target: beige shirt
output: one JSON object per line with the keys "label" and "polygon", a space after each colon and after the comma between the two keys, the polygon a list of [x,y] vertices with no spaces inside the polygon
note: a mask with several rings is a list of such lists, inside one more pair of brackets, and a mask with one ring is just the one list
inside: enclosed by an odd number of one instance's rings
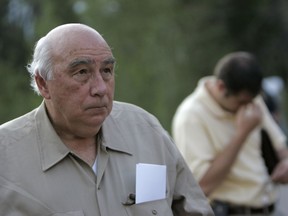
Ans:
{"label": "beige shirt", "polygon": [[[208,92],[203,83],[208,79],[215,79],[208,77],[200,80],[198,86],[194,92],[186,98],[178,108],[173,119],[172,128],[172,133],[176,143],[198,182],[209,167],[211,162],[216,155],[224,149],[233,135],[235,128],[235,115],[225,111],[218,105]],[[285,144],[286,138],[274,121],[268,111],[260,95],[254,101],[260,105],[263,114],[262,125],[257,128],[249,135],[236,160],[236,161],[227,177],[215,191],[211,194],[210,199],[216,199],[230,202],[236,204],[252,206],[258,207],[275,201],[275,189],[267,173],[260,151],[260,127],[266,128],[276,148],[284,148]]]}
{"label": "beige shirt", "polygon": [[[97,164],[97,176],[93,171],[93,169],[80,159],[64,145],[54,130],[46,114],[44,103],[38,108],[24,116],[0,126],[0,216],[7,216],[96,216],[136,216],[158,215],[164,216],[212,215],[210,206],[196,182],[193,178],[189,169],[173,142],[154,117],[138,107],[114,101],[113,111],[105,121],[103,125],[104,142],[98,147]],[[133,204],[133,199],[128,199],[129,194],[135,194],[135,175],[137,163],[145,163],[167,165],[166,199],[138,204]]]}

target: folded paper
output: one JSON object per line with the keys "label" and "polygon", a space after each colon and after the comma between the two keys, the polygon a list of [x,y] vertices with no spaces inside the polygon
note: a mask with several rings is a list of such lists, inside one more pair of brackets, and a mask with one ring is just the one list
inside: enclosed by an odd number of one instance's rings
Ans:
{"label": "folded paper", "polygon": [[151,201],[162,199],[165,199],[166,195],[166,166],[164,165],[148,164],[140,163],[136,165],[136,204]]}

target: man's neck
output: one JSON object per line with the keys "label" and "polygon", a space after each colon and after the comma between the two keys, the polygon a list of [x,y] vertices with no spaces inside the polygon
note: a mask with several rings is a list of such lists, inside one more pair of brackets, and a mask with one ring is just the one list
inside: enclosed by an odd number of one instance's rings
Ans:
{"label": "man's neck", "polygon": [[215,80],[208,80],[205,84],[205,88],[206,88],[208,92],[214,100],[218,103],[217,97],[218,91],[217,87],[216,82]]}
{"label": "man's neck", "polygon": [[96,158],[97,152],[97,143],[95,137],[93,138],[78,139],[62,140],[67,147],[76,155],[88,164],[88,165],[92,166]]}

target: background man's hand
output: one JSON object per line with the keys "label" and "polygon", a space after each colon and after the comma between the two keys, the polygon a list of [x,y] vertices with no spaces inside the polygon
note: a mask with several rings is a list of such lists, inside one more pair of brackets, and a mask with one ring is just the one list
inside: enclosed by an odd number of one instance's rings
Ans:
{"label": "background man's hand", "polygon": [[288,158],[286,158],[279,162],[279,163],[276,167],[271,176],[272,180],[277,183],[288,183]]}
{"label": "background man's hand", "polygon": [[238,132],[244,136],[248,136],[253,129],[260,124],[262,117],[262,113],[258,105],[253,103],[240,107],[236,115],[236,128]]}

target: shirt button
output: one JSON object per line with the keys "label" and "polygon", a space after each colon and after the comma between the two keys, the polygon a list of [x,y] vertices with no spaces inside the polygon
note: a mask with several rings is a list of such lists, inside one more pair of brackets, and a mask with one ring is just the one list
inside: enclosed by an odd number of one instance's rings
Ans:
{"label": "shirt button", "polygon": [[157,211],[156,210],[152,210],[152,214],[155,215],[157,215]]}

